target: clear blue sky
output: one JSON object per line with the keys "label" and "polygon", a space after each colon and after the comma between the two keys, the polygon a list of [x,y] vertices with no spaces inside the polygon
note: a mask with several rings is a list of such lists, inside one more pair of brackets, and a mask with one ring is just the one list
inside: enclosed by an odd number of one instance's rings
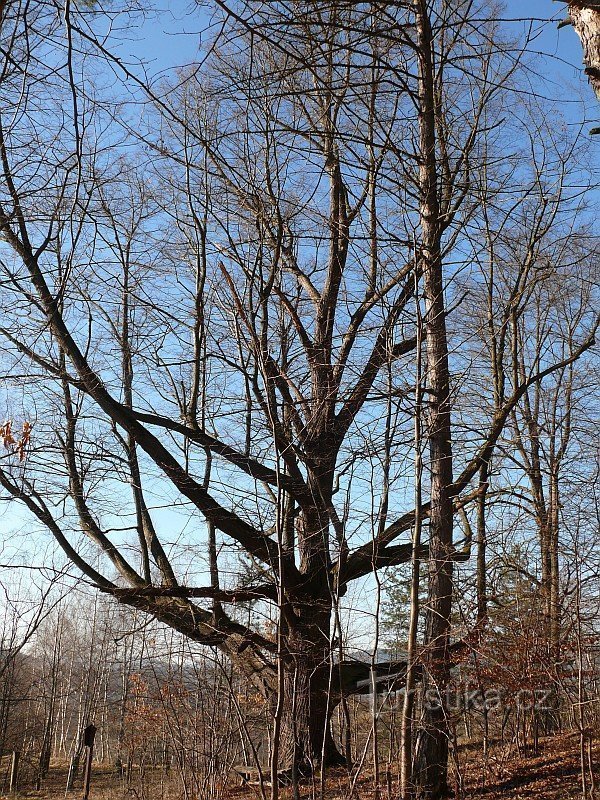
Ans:
{"label": "clear blue sky", "polygon": [[[505,16],[515,20],[514,25],[524,30],[529,24],[524,20],[532,18],[536,36],[532,49],[540,53],[539,67],[550,84],[553,96],[564,97],[564,113],[570,123],[579,124],[585,120],[591,127],[597,123],[600,108],[582,70],[581,45],[571,26],[557,30],[557,22],[565,16],[566,5],[548,0],[507,0]],[[174,0],[167,9],[150,16],[139,28],[130,30],[128,40],[121,45],[119,52],[130,57],[143,59],[150,74],[156,76],[199,59],[203,41],[211,36],[210,16],[208,10],[190,13],[191,7],[189,0]],[[26,515],[11,510],[2,518],[3,526],[19,528],[24,524]]]}
{"label": "clear blue sky", "polygon": [[[556,96],[564,96],[566,115],[574,122],[582,122],[581,96],[585,102],[584,116],[593,124],[600,118],[599,107],[583,73],[581,44],[573,28],[568,26],[558,30],[558,22],[566,17],[566,3],[549,0],[505,0],[504,17],[515,20],[515,28],[525,31],[529,26],[529,20],[533,20],[534,41],[530,49],[540,54],[540,66],[546,79],[550,79],[556,90]],[[189,0],[174,0],[168,8],[149,16],[145,23],[131,33],[129,44],[131,54],[143,59],[152,74],[157,75],[174,67],[191,63],[199,58],[203,41],[211,37],[217,21],[211,20],[210,3],[198,4],[192,13]],[[127,53],[128,46],[125,42],[120,52]],[[568,109],[572,103],[574,107],[572,114]]]}

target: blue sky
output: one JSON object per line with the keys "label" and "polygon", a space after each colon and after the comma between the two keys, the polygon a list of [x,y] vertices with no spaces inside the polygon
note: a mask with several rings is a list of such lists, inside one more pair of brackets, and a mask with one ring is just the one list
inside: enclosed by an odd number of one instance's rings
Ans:
{"label": "blue sky", "polygon": [[[202,43],[210,34],[216,24],[208,9],[196,9],[192,15],[189,0],[174,0],[167,9],[157,10],[135,29],[129,31],[130,52],[142,58],[157,71],[185,64],[197,57]],[[518,20],[522,29],[527,25],[526,20],[532,19],[539,51],[545,53],[554,63],[554,68],[569,80],[579,76],[581,68],[581,49],[578,37],[571,26],[558,30],[557,23],[566,16],[566,3],[548,0],[506,0],[504,18]],[[120,52],[127,52],[128,46],[124,43]]]}
{"label": "blue sky", "polygon": [[[564,97],[564,113],[574,122],[583,121],[582,116],[594,124],[599,118],[598,105],[582,71],[582,49],[577,35],[571,25],[558,29],[558,22],[566,17],[566,3],[549,0],[505,0],[503,17],[514,20],[515,29],[525,32],[529,27],[529,20],[533,21],[534,40],[529,50],[539,53],[544,76],[556,89],[554,96]],[[152,14],[139,28],[131,30],[129,44],[123,43],[120,51],[144,60],[151,74],[157,75],[174,67],[188,64],[199,58],[202,45],[216,31],[217,23],[210,13],[210,2],[198,3],[192,14],[189,0],[175,0],[167,8]],[[580,103],[581,95],[585,104],[585,116]]]}
{"label": "blue sky", "polygon": [[[581,45],[571,26],[557,30],[557,22],[565,16],[565,5],[547,0],[509,0],[506,4],[505,16],[514,20],[514,28],[524,30],[529,26],[524,18],[533,18],[534,42],[531,49],[540,53],[539,67],[553,96],[564,98],[563,113],[571,124],[578,125],[585,121],[590,128],[597,124],[599,107],[582,71]],[[174,68],[199,59],[203,42],[211,35],[210,17],[208,11],[190,14],[190,2],[175,0],[168,8],[149,17],[139,28],[130,30],[128,40],[122,43],[118,51],[129,60],[143,59],[150,74],[158,77]],[[25,523],[25,516],[11,511],[4,518],[4,526],[19,528]],[[44,552],[33,552],[33,558],[49,563],[50,555],[43,544]],[[168,523],[169,512],[164,512],[162,521]],[[177,517],[171,512],[171,520]]]}

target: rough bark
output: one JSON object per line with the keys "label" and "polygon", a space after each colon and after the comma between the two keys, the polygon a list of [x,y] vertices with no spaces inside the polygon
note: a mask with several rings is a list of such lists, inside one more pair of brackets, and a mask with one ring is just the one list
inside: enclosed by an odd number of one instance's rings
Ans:
{"label": "rough bark", "polygon": [[452,459],[449,370],[441,247],[442,226],[438,194],[438,172],[436,154],[436,114],[434,88],[433,39],[427,4],[421,0],[415,1],[419,70],[419,118],[421,162],[419,171],[421,252],[425,308],[425,336],[427,359],[426,383],[429,390],[427,429],[430,473],[429,556],[429,590],[424,659],[426,670],[424,688],[432,699],[425,702],[421,728],[418,734],[415,776],[418,797],[424,800],[434,800],[448,796],[448,757],[449,733],[444,698],[450,670],[449,637],[452,594],[453,503],[449,491],[452,484]]}
{"label": "rough bark", "polygon": [[569,13],[574,27],[581,41],[583,49],[583,60],[585,64],[585,71],[598,99],[600,99],[600,3],[594,2],[583,2],[572,2],[569,7]]}
{"label": "rough bark", "polygon": [[282,736],[279,755],[280,768],[294,772],[299,776],[312,773],[316,765],[332,765],[346,763],[333,740],[329,724],[332,712],[340,697],[338,692],[334,698],[330,680],[332,596],[330,581],[331,567],[328,542],[329,520],[327,510],[332,498],[332,480],[335,448],[325,446],[326,430],[320,430],[314,441],[324,443],[317,447],[313,455],[314,468],[309,476],[309,482],[313,487],[314,496],[320,499],[313,509],[307,509],[299,517],[295,532],[300,558],[300,576],[295,585],[293,581],[288,582],[286,592],[289,599],[282,608],[282,626],[284,647],[283,662],[284,670]]}
{"label": "rough bark", "polygon": [[421,423],[423,399],[422,384],[422,320],[418,287],[419,276],[415,273],[415,299],[417,322],[417,335],[418,339],[417,350],[414,435],[415,459],[415,518],[413,534],[411,563],[410,612],[407,645],[407,664],[405,690],[401,721],[400,758],[400,775],[401,795],[404,800],[410,798],[412,779],[414,691],[416,686],[418,665],[417,660],[417,639],[420,608],[419,598],[420,578],[420,558],[422,527],[420,511],[422,504],[422,427]]}
{"label": "rough bark", "polygon": [[302,621],[295,623],[293,631],[288,629],[285,637],[286,653],[284,669],[284,684],[283,714],[279,755],[279,769],[293,773],[298,777],[310,775],[318,765],[330,766],[344,764],[346,760],[337,749],[330,730],[330,722],[333,711],[339,699],[339,694],[332,694],[329,678],[329,646],[323,634],[323,629],[328,630],[330,613],[311,609],[302,613]]}

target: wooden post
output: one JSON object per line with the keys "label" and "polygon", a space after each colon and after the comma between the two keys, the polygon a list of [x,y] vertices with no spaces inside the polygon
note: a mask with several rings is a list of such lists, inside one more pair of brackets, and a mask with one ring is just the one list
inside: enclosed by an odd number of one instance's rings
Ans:
{"label": "wooden post", "polygon": [[83,782],[83,800],[88,800],[90,788],[94,740],[97,728],[93,725],[88,725],[83,732],[83,741],[85,748],[85,760]]}
{"label": "wooden post", "polygon": [[20,752],[15,749],[12,753],[11,762],[9,784],[9,793],[15,793],[18,788],[18,769]]}

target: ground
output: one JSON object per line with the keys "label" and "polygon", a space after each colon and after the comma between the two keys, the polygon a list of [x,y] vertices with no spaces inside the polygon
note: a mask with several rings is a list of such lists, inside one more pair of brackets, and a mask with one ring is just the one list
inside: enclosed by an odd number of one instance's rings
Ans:
{"label": "ground", "polygon": [[[581,797],[581,772],[578,734],[567,734],[540,740],[539,755],[531,752],[517,756],[513,755],[507,762],[495,755],[490,759],[489,770],[491,779],[486,785],[482,779],[483,766],[481,757],[467,762],[467,769],[465,798],[481,798],[487,800],[524,800],[529,797],[538,800],[569,800]],[[596,743],[593,752],[596,785],[600,785],[600,743]]]}
{"label": "ground", "polygon": [[[462,748],[457,755],[464,782],[461,799],[481,798],[487,800],[524,800],[531,798],[538,800],[581,800],[579,748],[578,735],[564,734],[540,740],[538,755],[531,752],[510,755],[498,747],[488,761],[488,777],[484,782],[484,763],[481,755],[475,747]],[[98,765],[94,771],[90,800],[178,800],[183,796],[162,773],[149,776],[142,783],[136,778],[132,779],[129,789],[120,783],[112,769]],[[61,800],[65,797],[66,765],[53,763],[50,773],[41,790],[22,788],[17,797],[44,800]],[[337,771],[330,775],[326,800],[347,800],[349,796],[349,781],[346,771]],[[255,800],[261,793],[254,788],[243,788],[233,783],[211,797],[227,800]],[[354,800],[374,800],[372,776],[366,773],[355,784]],[[595,775],[596,785],[600,786],[600,743],[596,743],[594,750]],[[384,777],[380,800],[395,800],[395,783],[392,779],[390,794]],[[319,797],[319,787],[302,786],[301,798]],[[291,790],[281,790],[281,800],[291,800]],[[82,796],[78,786],[71,796],[76,799]],[[6,772],[4,758],[0,780],[4,781]],[[8,798],[8,794],[0,794],[0,798]],[[197,798],[192,792],[189,797]]]}

